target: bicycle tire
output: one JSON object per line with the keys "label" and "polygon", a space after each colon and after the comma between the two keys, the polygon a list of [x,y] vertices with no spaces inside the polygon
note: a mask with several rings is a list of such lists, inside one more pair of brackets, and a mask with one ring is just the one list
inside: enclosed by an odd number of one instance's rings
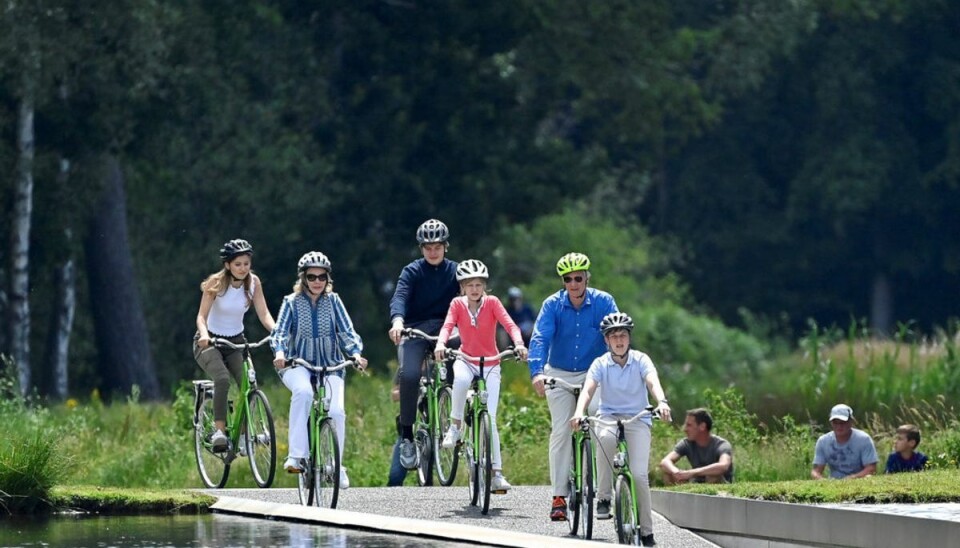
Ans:
{"label": "bicycle tire", "polygon": [[197,408],[197,419],[195,423],[195,453],[199,475],[205,486],[209,488],[222,488],[227,482],[230,470],[230,465],[226,460],[228,453],[213,453],[210,438],[216,428],[214,420],[212,397],[201,396],[202,401]]}
{"label": "bicycle tire", "polygon": [[442,441],[443,437],[451,423],[450,413],[452,409],[452,389],[448,386],[443,386],[437,391],[436,423],[432,432],[435,466],[439,483],[443,486],[450,486],[455,481],[459,459],[459,451],[456,445],[452,448],[442,448]]}
{"label": "bicycle tire", "polygon": [[595,482],[594,457],[592,441],[589,436],[586,436],[581,445],[581,471],[580,508],[581,532],[584,539],[588,540],[592,539],[593,525],[594,518]]}
{"label": "bicycle tire", "polygon": [[425,391],[418,396],[417,409],[417,423],[414,427],[415,432],[414,439],[416,449],[418,453],[417,474],[418,486],[431,486],[433,482],[433,470],[434,460],[432,454],[434,446],[429,426],[430,420],[429,398]]}
{"label": "bicycle tire", "polygon": [[337,505],[340,487],[340,477],[341,463],[339,451],[338,437],[334,425],[333,419],[327,417],[319,424],[313,473],[313,502],[316,506],[335,509]]}
{"label": "bicycle tire", "polygon": [[485,515],[489,512],[491,493],[492,469],[491,451],[492,439],[492,426],[490,416],[486,410],[479,412],[478,420],[479,424],[478,433],[478,438],[479,444],[477,453],[479,482],[479,489],[482,494],[481,514]]}
{"label": "bicycle tire", "polygon": [[250,467],[255,481],[260,488],[269,488],[274,480],[276,471],[276,443],[275,426],[271,407],[265,394],[259,390],[254,390],[248,398],[248,409],[246,425],[246,452]]}
{"label": "bicycle tire", "polygon": [[633,497],[631,486],[632,480],[626,474],[621,474],[617,476],[615,491],[615,514],[617,539],[620,544],[636,544],[639,538],[639,532],[636,508],[636,503]]}
{"label": "bicycle tire", "polygon": [[567,490],[568,494],[567,501],[568,517],[566,521],[570,536],[577,536],[580,529],[581,505],[583,493],[581,489],[582,477],[577,475],[577,462],[581,455],[577,440],[578,434],[573,434],[571,442],[572,446],[570,466],[567,483]]}

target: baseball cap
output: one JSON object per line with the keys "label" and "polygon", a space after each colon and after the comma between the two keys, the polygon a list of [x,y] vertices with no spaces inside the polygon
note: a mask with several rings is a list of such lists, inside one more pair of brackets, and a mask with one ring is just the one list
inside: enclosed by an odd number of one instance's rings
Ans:
{"label": "baseball cap", "polygon": [[837,404],[831,409],[830,418],[831,421],[837,419],[837,420],[846,421],[853,419],[853,412],[852,408],[845,404]]}

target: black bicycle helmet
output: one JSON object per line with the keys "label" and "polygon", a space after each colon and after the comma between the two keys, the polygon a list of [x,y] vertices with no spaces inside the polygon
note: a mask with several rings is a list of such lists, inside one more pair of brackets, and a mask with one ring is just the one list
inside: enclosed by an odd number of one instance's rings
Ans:
{"label": "black bicycle helmet", "polygon": [[446,225],[442,222],[436,219],[429,219],[420,225],[417,231],[416,236],[418,243],[422,245],[428,243],[446,243],[449,237],[449,231]]}
{"label": "black bicycle helmet", "polygon": [[629,333],[634,328],[634,322],[630,316],[621,312],[616,312],[605,315],[600,324],[600,329],[605,336],[609,331],[617,329],[626,329]]}
{"label": "black bicycle helmet", "polygon": [[328,273],[332,271],[331,263],[327,256],[321,252],[317,251],[310,251],[301,257],[298,262],[298,271],[303,272],[310,268],[324,268]]}
{"label": "black bicycle helmet", "polygon": [[253,252],[253,248],[246,240],[240,239],[234,239],[225,243],[219,251],[220,260],[227,262],[240,255],[248,254],[252,256]]}

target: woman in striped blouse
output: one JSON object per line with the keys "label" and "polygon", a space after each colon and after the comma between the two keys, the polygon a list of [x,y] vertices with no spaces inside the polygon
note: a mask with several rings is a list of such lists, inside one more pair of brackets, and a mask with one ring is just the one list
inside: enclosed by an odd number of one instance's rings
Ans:
{"label": "woman in striped blouse", "polygon": [[[339,296],[333,292],[330,261],[323,253],[312,251],[301,257],[298,263],[298,278],[291,293],[283,299],[275,327],[271,337],[271,346],[275,355],[274,363],[284,384],[292,393],[289,416],[289,452],[284,467],[289,473],[300,473],[302,460],[309,455],[307,425],[313,394],[310,371],[304,368],[285,368],[286,360],[296,357],[316,365],[335,365],[343,360],[345,355],[353,357],[362,371],[368,363],[361,355],[364,346]],[[339,451],[342,459],[345,435],[344,388],[344,370],[326,376],[327,392],[331,396],[330,414],[334,420],[339,440]],[[341,467],[340,488],[345,489],[350,485],[345,468]]]}

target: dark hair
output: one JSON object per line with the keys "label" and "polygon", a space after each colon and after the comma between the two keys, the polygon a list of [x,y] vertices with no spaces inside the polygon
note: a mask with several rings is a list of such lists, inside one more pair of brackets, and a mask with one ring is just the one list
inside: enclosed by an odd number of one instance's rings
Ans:
{"label": "dark hair", "polygon": [[917,426],[910,424],[904,424],[897,428],[897,433],[900,434],[900,433],[905,434],[908,441],[916,441],[915,447],[918,446],[921,440],[920,430]]}
{"label": "dark hair", "polygon": [[706,424],[708,432],[712,430],[712,425],[713,421],[709,411],[705,408],[697,408],[686,411],[686,415],[694,417],[696,424]]}

